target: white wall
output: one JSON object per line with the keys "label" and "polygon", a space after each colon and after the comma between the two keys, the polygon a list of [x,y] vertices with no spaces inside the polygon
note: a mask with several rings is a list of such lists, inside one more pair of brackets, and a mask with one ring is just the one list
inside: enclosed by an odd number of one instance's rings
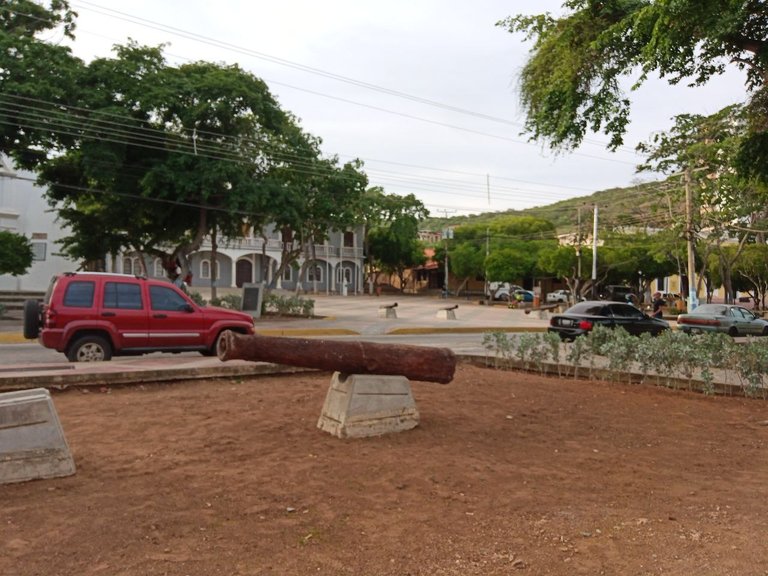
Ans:
{"label": "white wall", "polygon": [[44,190],[34,184],[34,174],[27,172],[15,171],[0,159],[0,229],[7,230],[24,235],[34,243],[43,259],[34,261],[27,274],[17,277],[6,275],[0,275],[0,290],[7,291],[29,290],[36,291],[46,291],[51,278],[54,274],[77,269],[77,263],[56,254],[60,248],[55,242],[66,235],[66,231],[61,229],[43,196]]}

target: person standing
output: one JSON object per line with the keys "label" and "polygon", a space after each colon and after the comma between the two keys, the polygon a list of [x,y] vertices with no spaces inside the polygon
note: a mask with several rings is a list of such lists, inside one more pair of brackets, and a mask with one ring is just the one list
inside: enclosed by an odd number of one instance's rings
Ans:
{"label": "person standing", "polygon": [[667,303],[661,296],[662,296],[660,292],[656,292],[653,294],[652,309],[652,317],[659,318],[663,318],[663,311],[662,307]]}

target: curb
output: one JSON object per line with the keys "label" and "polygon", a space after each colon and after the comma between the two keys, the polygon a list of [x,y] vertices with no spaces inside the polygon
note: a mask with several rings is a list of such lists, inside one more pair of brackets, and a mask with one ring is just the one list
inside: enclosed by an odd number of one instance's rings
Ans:
{"label": "curb", "polygon": [[0,332],[0,344],[12,344],[31,343],[37,341],[35,340],[24,339],[22,332]]}
{"label": "curb", "polygon": [[53,390],[64,390],[73,387],[113,386],[150,384],[214,378],[239,378],[264,375],[300,373],[313,370],[303,368],[266,363],[252,363],[245,365],[227,365],[199,368],[181,369],[173,367],[115,373],[116,372],[81,372],[73,371],[63,374],[53,374],[43,375],[38,372],[29,375],[17,374],[9,381],[0,380],[0,393],[42,387]]}

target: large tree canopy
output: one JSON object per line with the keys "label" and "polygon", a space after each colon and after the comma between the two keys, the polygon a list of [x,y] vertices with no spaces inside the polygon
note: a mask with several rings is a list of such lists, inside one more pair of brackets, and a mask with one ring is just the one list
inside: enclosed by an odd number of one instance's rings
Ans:
{"label": "large tree canopy", "polygon": [[497,24],[514,33],[521,32],[534,41],[531,56],[521,73],[520,82],[521,100],[526,112],[526,129],[537,139],[546,140],[555,149],[571,149],[579,145],[588,131],[603,132],[610,137],[610,147],[615,148],[621,144],[628,120],[630,102],[620,82],[623,78],[634,78],[636,87],[654,70],[671,83],[687,80],[693,85],[705,84],[712,76],[722,73],[729,64],[747,71],[748,89],[752,93],[753,133],[765,133],[768,99],[763,95],[768,67],[768,13],[763,0],[566,0],[563,5],[567,13],[557,19],[548,14],[511,16]]}
{"label": "large tree canopy", "polygon": [[199,61],[172,67],[164,58],[163,47],[143,47],[132,42],[115,48],[115,57],[101,57],[87,64],[73,57],[68,49],[47,42],[51,31],[60,26],[71,37],[75,15],[64,0],[51,0],[48,7],[26,0],[10,0],[0,5],[0,151],[12,157],[17,165],[37,172],[39,183],[49,188],[48,199],[72,232],[64,241],[64,251],[78,260],[97,261],[122,249],[162,255],[171,269],[179,262],[186,273],[187,255],[200,248],[205,235],[238,236],[247,225],[258,233],[268,222],[278,225],[290,245],[321,242],[329,229],[343,229],[354,223],[354,209],[368,184],[358,161],[339,167],[337,158],[322,158],[319,139],[304,132],[295,117],[281,108],[263,80],[238,67]]}

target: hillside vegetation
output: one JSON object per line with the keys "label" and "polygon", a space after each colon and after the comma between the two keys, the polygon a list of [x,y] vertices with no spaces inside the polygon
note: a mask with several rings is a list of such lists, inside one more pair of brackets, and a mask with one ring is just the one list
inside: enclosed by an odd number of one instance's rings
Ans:
{"label": "hillside vegetation", "polygon": [[663,222],[669,223],[670,209],[676,217],[682,218],[684,214],[681,189],[677,182],[661,181],[644,183],[622,188],[613,188],[596,192],[591,195],[575,197],[548,205],[521,210],[511,210],[445,218],[429,218],[422,223],[423,229],[438,231],[447,226],[452,227],[469,224],[489,224],[496,220],[511,216],[533,216],[553,222],[559,234],[564,234],[578,230],[579,208],[581,210],[582,229],[590,229],[592,222],[594,205],[598,205],[599,223],[600,229],[611,229],[622,226],[640,226],[661,227]]}

